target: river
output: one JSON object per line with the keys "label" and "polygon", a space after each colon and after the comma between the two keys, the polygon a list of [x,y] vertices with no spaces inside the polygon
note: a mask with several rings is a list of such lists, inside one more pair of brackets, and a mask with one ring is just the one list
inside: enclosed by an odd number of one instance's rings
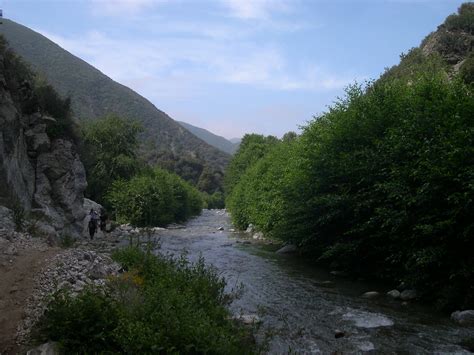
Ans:
{"label": "river", "polygon": [[[384,296],[370,300],[360,297],[366,291],[378,291],[384,294],[389,290],[383,286],[360,281],[356,282],[332,275],[326,271],[313,267],[295,256],[277,255],[273,249],[259,243],[247,244],[249,236],[243,233],[229,231],[232,227],[228,214],[221,210],[204,210],[200,216],[188,222],[183,228],[160,231],[161,253],[179,255],[185,250],[191,260],[197,260],[201,254],[208,264],[212,264],[226,280],[228,292],[243,284],[243,293],[229,306],[234,314],[256,314],[262,319],[256,338],[268,343],[268,352],[273,354],[298,353],[356,353],[467,354],[474,341],[474,329],[456,325],[449,318],[416,304],[403,305],[399,302]],[[344,336],[339,338],[334,337],[336,330],[344,332]]]}

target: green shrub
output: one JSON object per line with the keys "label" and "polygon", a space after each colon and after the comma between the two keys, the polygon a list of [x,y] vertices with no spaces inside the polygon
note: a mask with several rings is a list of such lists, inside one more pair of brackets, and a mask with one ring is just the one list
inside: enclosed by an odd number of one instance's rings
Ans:
{"label": "green shrub", "polygon": [[465,83],[468,84],[473,84],[474,82],[474,52],[471,52],[469,56],[467,57],[463,63],[460,68],[460,76]]}
{"label": "green shrub", "polygon": [[225,282],[214,269],[205,266],[203,260],[191,265],[184,257],[177,260],[165,257],[158,257],[135,248],[129,247],[115,253],[113,257],[126,268],[127,272],[109,281],[107,291],[88,289],[75,298],[66,293],[56,294],[42,320],[37,337],[41,342],[48,339],[60,342],[66,353],[196,353],[233,354],[250,353],[254,351],[254,344],[249,341],[249,333],[229,319],[229,314],[226,307],[230,299],[224,292]]}
{"label": "green shrub", "polygon": [[90,353],[120,352],[120,345],[116,338],[115,331],[120,323],[121,305],[111,297],[109,293],[88,288],[75,298],[68,291],[61,291],[54,294],[40,324],[36,337],[42,341],[47,340],[58,341],[66,353],[72,352],[85,354]]}
{"label": "green shrub", "polygon": [[64,235],[60,236],[60,243],[59,243],[62,248],[69,248],[75,245],[75,239],[68,234],[62,234]]}
{"label": "green shrub", "polygon": [[215,192],[211,195],[207,194],[208,193],[203,193],[203,198],[205,203],[205,207],[209,209],[221,209],[225,208],[225,198],[223,193],[221,192]]}
{"label": "green shrub", "polygon": [[203,202],[200,193],[194,188],[176,175],[157,168],[153,170],[145,172],[132,178],[128,181],[119,180],[112,184],[106,199],[115,211],[117,220],[122,223],[130,223],[133,225],[142,227],[149,226],[164,226],[170,223],[184,221],[190,217],[199,214],[202,208]]}
{"label": "green shrub", "polygon": [[17,232],[21,232],[25,229],[26,223],[26,214],[25,210],[21,204],[19,200],[15,200],[13,204],[12,210],[13,212],[13,221],[15,225],[15,229]]}

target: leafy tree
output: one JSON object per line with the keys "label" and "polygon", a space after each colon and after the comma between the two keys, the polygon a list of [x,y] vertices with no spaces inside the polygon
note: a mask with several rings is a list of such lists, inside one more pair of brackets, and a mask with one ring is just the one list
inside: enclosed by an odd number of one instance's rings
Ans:
{"label": "leafy tree", "polygon": [[88,175],[88,184],[87,195],[94,200],[103,203],[105,194],[108,188],[118,179],[126,179],[130,178],[140,170],[141,165],[137,157],[136,151],[138,147],[138,143],[137,134],[143,129],[137,122],[121,118],[115,115],[108,115],[101,119],[92,121],[85,122],[83,127],[84,147],[82,156]]}
{"label": "leafy tree", "polygon": [[227,193],[231,192],[233,188],[238,182],[240,177],[243,175],[247,168],[257,161],[267,153],[271,146],[277,143],[278,139],[272,136],[264,137],[263,135],[251,134],[246,134],[242,139],[241,143],[238,150],[231,161],[226,171],[224,182],[225,189]]}

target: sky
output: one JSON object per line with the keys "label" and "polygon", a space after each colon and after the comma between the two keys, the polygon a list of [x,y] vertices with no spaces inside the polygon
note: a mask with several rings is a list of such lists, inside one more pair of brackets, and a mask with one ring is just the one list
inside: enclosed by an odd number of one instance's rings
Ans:
{"label": "sky", "polygon": [[228,138],[240,137],[247,132],[280,136],[289,131],[297,131],[315,116],[319,115],[344,94],[344,88],[351,83],[376,79],[386,68],[398,63],[400,54],[416,46],[450,14],[455,12],[463,1],[451,0],[192,0],[0,0],[4,16],[41,33],[75,55],[83,59],[113,79],[133,89],[176,120],[187,122]]}

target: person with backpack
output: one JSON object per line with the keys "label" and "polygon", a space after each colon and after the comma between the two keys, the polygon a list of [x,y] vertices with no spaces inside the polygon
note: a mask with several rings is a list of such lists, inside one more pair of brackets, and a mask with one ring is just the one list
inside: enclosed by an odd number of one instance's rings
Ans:
{"label": "person with backpack", "polygon": [[88,226],[90,238],[92,241],[97,229],[98,221],[99,217],[97,213],[94,209],[91,209],[89,215],[90,219],[89,220]]}
{"label": "person with backpack", "polygon": [[103,232],[107,231],[106,230],[106,225],[108,218],[108,216],[106,210],[102,207],[100,211],[100,230]]}

